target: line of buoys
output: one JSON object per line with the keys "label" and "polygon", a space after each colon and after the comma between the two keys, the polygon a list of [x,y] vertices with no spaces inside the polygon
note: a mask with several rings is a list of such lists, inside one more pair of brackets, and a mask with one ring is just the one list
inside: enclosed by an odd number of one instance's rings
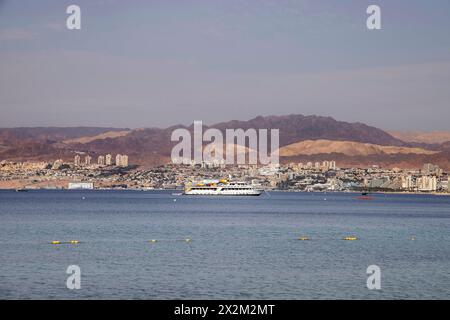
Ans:
{"label": "line of buoys", "polygon": [[[347,236],[343,238],[341,239],[343,240],[350,241],[354,241],[359,240],[361,239],[355,236]],[[297,238],[297,240],[302,241],[306,241],[311,240],[311,238],[307,236],[301,236]],[[409,239],[410,241],[414,241],[417,240],[416,236],[410,236]]]}
{"label": "line of buoys", "polygon": [[[343,240],[352,241],[359,240],[359,238],[355,236],[346,236],[348,237],[344,237]],[[303,241],[307,241],[311,240],[311,238],[307,236],[301,236],[296,240]]]}
{"label": "line of buoys", "polygon": [[[354,236],[347,236],[349,237],[344,237],[343,240],[352,241],[358,240],[360,239]],[[307,241],[311,240],[311,238],[307,236],[301,236],[296,240],[303,241]]]}
{"label": "line of buoys", "polygon": [[[67,244],[80,244],[79,240],[62,241],[56,240],[50,241],[52,242],[50,243],[54,245]],[[358,237],[354,236],[347,236],[342,239],[348,241],[353,241],[360,240]],[[311,238],[307,236],[301,236],[297,238],[297,240],[302,241],[307,241],[311,240]],[[191,243],[193,240],[190,238],[184,238],[186,239],[176,240],[167,240],[170,241],[180,241],[188,243]],[[156,239],[152,239],[147,241],[150,243],[156,243],[160,241]],[[415,241],[416,240],[416,236],[412,236],[408,239],[411,241]]]}
{"label": "line of buoys", "polygon": [[[192,242],[192,239],[190,238],[185,238],[187,239],[175,240],[166,240],[169,241],[180,241],[188,243]],[[151,243],[156,243],[162,240],[152,239],[147,241]]]}
{"label": "line of buoys", "polygon": [[[67,244],[78,244],[81,242],[78,240],[62,241],[56,240],[50,241],[52,242],[50,243],[54,245]],[[184,238],[186,239],[176,240],[167,240],[170,241],[180,241],[188,243],[192,243],[192,239],[190,238]],[[148,240],[149,243],[156,243],[160,241],[161,240],[154,239]]]}
{"label": "line of buoys", "polygon": [[57,240],[54,240],[50,243],[55,245],[64,244],[78,244],[81,242],[77,240],[72,240],[65,242]]}

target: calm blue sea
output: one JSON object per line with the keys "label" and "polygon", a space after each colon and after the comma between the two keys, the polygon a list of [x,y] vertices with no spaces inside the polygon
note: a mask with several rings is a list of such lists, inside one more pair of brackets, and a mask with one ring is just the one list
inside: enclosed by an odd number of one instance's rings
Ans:
{"label": "calm blue sea", "polygon": [[[450,196],[377,194],[372,201],[356,200],[357,194],[341,193],[291,193],[275,192],[258,197],[204,198],[172,195],[172,191],[33,191],[22,193],[0,190],[0,299],[88,299],[92,298],[113,299],[351,299],[450,299]],[[381,290],[368,290],[366,268],[373,264],[381,267]],[[69,290],[66,286],[68,265],[78,265],[81,269],[81,290]],[[74,239],[81,241],[78,245],[51,245],[52,240],[68,241]],[[345,241],[341,238],[352,235],[359,237],[359,241]],[[298,241],[298,236],[308,236],[311,241]],[[157,243],[149,243],[149,239],[158,239]]]}

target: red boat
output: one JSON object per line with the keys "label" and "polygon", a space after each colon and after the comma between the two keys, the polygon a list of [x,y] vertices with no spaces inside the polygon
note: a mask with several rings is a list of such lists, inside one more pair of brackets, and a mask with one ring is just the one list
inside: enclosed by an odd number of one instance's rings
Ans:
{"label": "red boat", "polygon": [[359,196],[355,199],[362,200],[373,200],[376,199],[372,196]]}
{"label": "red boat", "polygon": [[356,199],[361,200],[373,200],[376,199],[372,196],[370,196],[368,192],[362,192],[362,195],[357,197]]}

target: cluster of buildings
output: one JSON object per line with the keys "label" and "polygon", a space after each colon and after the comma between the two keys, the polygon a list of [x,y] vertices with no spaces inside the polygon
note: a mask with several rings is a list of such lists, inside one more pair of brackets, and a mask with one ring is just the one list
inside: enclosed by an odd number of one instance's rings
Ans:
{"label": "cluster of buildings", "polygon": [[[128,167],[129,164],[128,155],[117,154],[115,158],[110,154],[106,154],[108,155],[102,155],[98,156],[97,161],[97,165],[100,166],[110,166],[115,165],[119,167]],[[83,160],[80,155],[81,154],[76,154],[74,158],[74,165],[78,167],[83,166],[89,166],[93,164],[92,161],[92,157],[89,155],[85,155]]]}
{"label": "cluster of buildings", "polygon": [[172,163],[145,170],[128,165],[128,156],[119,154],[114,158],[110,155],[98,156],[96,164],[92,164],[92,156],[84,155],[83,160],[78,153],[71,164],[61,160],[57,160],[52,163],[26,163],[0,162],[0,188],[3,181],[25,181],[27,186],[40,186],[44,182],[50,186],[56,182],[64,181],[66,188],[69,183],[84,183],[83,186],[102,188],[157,189],[182,189],[187,182],[208,179],[224,179],[247,182],[267,190],[308,191],[349,191],[414,192],[445,193],[449,192],[449,175],[436,165],[432,164],[425,164],[421,169],[413,170],[394,168],[390,169],[373,166],[366,168],[346,168],[338,167],[335,160],[326,161],[263,166],[259,165],[227,165],[223,163],[205,162],[200,163],[176,164]]}
{"label": "cluster of buildings", "polygon": [[422,191],[438,191],[438,178],[435,176],[429,176],[425,175],[414,178],[413,175],[401,176],[401,188],[399,185],[399,189],[407,191],[415,191],[413,190]]}
{"label": "cluster of buildings", "polygon": [[372,173],[371,176],[365,178],[364,184],[368,189],[377,190],[383,190],[387,191],[391,190],[395,191],[422,192],[432,192],[448,190],[448,183],[449,176],[444,174],[444,171],[436,165],[430,164],[424,164],[421,170],[408,170],[394,169],[389,171],[381,170],[375,174]]}
{"label": "cluster of buildings", "polygon": [[202,168],[224,168],[226,167],[226,163],[224,159],[220,160],[206,161],[202,161],[198,163],[193,159],[184,158],[182,159],[173,159],[172,162],[175,165],[189,165],[193,167],[195,166],[199,166]]}
{"label": "cluster of buildings", "polygon": [[[202,168],[209,168],[207,169],[216,168],[222,168],[222,169],[227,167],[225,160],[202,161],[201,163],[196,163],[195,160],[187,159],[182,159],[180,160],[174,159],[172,163],[176,165],[189,165],[193,167],[198,166]],[[306,169],[330,170],[336,170],[336,161],[332,160],[330,161],[326,160],[322,162],[314,162],[300,163],[297,165],[299,168]]]}
{"label": "cluster of buildings", "polygon": [[126,176],[121,177],[121,183],[128,184],[134,188],[148,188],[181,189],[188,181],[194,181],[223,178],[234,180],[244,181],[265,189],[295,191],[362,191],[403,192],[448,192],[449,178],[439,167],[435,166],[433,171],[427,171],[428,164],[421,170],[387,169],[376,166],[369,168],[338,168],[335,161],[322,161],[313,163],[294,163],[282,165],[260,166],[252,165],[224,166],[207,163],[191,164],[173,164],[162,166],[149,170],[131,172]]}
{"label": "cluster of buildings", "polygon": [[319,162],[307,162],[306,164],[302,163],[298,163],[297,166],[300,169],[306,169],[325,170],[325,171],[332,170],[336,170],[336,161],[333,160],[329,161],[325,160],[327,161]]}

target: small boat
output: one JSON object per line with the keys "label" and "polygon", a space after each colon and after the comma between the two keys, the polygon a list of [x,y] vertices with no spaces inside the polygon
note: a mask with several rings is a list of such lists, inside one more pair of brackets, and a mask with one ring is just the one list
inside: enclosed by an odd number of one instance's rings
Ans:
{"label": "small boat", "polygon": [[14,191],[18,192],[28,192],[28,190],[24,188],[19,188]]}
{"label": "small boat", "polygon": [[369,193],[367,191],[363,191],[361,194],[361,196],[359,196],[355,199],[362,200],[374,200],[374,197],[369,195]]}

